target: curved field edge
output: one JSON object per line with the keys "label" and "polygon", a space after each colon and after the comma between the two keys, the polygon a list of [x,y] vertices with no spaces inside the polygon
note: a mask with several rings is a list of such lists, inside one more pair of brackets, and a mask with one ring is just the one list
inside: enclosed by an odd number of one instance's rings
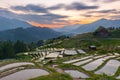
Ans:
{"label": "curved field edge", "polygon": [[110,58],[106,60],[99,66],[94,70],[92,71],[94,72],[100,69],[107,64],[107,62],[111,60],[119,57],[120,56],[116,57]]}
{"label": "curved field edge", "polygon": [[73,80],[73,79],[70,75],[62,73],[51,73],[51,74],[44,76],[42,76],[35,78],[29,80]]}

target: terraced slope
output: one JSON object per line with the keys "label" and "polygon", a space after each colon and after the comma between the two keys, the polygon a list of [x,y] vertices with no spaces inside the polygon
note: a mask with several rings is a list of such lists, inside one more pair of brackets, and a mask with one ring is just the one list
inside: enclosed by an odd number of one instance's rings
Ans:
{"label": "terraced slope", "polygon": [[[81,70],[83,70],[85,74],[91,73],[90,74],[90,75],[93,74],[91,75],[95,74],[93,75],[105,74],[109,76],[114,76],[115,77],[116,73],[120,75],[119,70],[120,65],[120,61],[116,59],[119,59],[120,55],[120,54],[114,53],[116,54],[112,54],[100,55],[92,55],[86,56],[82,58],[75,59],[63,62],[63,63],[67,65],[68,64],[69,65],[70,64],[77,67],[76,69],[81,68]],[[71,72],[66,72],[71,75],[72,74],[73,75],[74,74],[75,76],[75,73]],[[120,76],[118,76],[115,78],[120,79]]]}
{"label": "terraced slope", "polygon": [[[0,80],[26,80],[37,77],[45,75],[51,75],[53,73],[63,73],[68,74],[74,79],[85,79],[91,78],[97,75],[97,76],[103,74],[103,73],[109,76],[111,76],[117,79],[120,79],[120,54],[114,53],[116,54],[109,54],[99,55],[97,54],[93,55],[86,55],[78,56],[80,55],[71,56],[63,58],[61,58],[62,59],[61,64],[58,60],[58,63],[56,59],[55,63],[53,62],[49,63],[51,64],[43,64],[39,62],[34,62],[34,59],[33,62],[35,63],[29,62],[22,62],[10,63],[3,65],[0,66]],[[29,55],[33,55],[31,56],[36,57],[38,56],[38,58],[41,57],[41,58],[50,54],[45,53],[44,55],[40,54],[43,52],[36,54],[33,53]],[[43,66],[45,65],[45,67]],[[16,77],[17,75],[17,79]],[[58,59],[59,60],[60,58]],[[38,69],[39,68],[41,69]]]}

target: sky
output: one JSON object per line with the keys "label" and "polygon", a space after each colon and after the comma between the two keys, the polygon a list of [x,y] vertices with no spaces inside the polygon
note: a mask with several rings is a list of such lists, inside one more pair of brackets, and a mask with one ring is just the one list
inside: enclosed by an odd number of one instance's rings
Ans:
{"label": "sky", "polygon": [[22,20],[27,22],[35,26],[46,27],[53,28],[62,27],[67,25],[82,24],[86,24],[91,23],[102,18],[110,19],[114,20],[116,19],[120,19],[120,0],[0,0],[0,16],[6,17],[9,18],[13,18]]}

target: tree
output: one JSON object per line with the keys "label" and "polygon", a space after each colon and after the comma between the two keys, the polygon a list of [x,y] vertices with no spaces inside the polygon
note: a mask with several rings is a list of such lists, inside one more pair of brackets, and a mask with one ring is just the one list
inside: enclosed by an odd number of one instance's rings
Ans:
{"label": "tree", "polygon": [[93,35],[97,37],[108,37],[110,35],[108,30],[102,26],[100,26],[94,33],[93,31]]}
{"label": "tree", "polygon": [[26,44],[25,43],[18,40],[14,45],[15,53],[25,52],[28,51],[28,48]]}
{"label": "tree", "polygon": [[29,50],[32,51],[34,51],[37,47],[37,45],[36,44],[32,42],[32,43],[29,44],[28,47],[29,45]]}
{"label": "tree", "polygon": [[14,55],[14,49],[13,45],[11,41],[6,41],[8,42],[4,42],[1,47],[0,50],[1,56],[0,54],[1,57],[0,58],[4,59],[5,58],[9,58],[14,57],[15,53]]}
{"label": "tree", "polygon": [[39,46],[43,46],[44,45],[44,41],[43,40],[39,40],[37,43],[38,48]]}

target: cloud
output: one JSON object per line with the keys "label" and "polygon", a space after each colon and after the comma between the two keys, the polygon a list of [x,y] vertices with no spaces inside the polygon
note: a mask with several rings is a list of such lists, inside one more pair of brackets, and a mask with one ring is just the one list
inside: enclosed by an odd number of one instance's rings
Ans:
{"label": "cloud", "polygon": [[53,14],[47,13],[49,14],[41,15],[37,15],[29,14],[25,14],[19,15],[20,17],[21,18],[28,21],[33,21],[39,23],[49,24],[53,23],[57,20],[64,18],[67,18],[67,16],[65,16]]}
{"label": "cloud", "polygon": [[106,3],[110,3],[118,1],[120,1],[120,0],[91,0],[89,1],[95,2],[99,2]]}
{"label": "cloud", "polygon": [[109,3],[113,2],[120,1],[120,0],[103,0],[104,3]]}
{"label": "cloud", "polygon": [[11,9],[19,11],[27,12],[31,12],[42,13],[49,13],[50,10],[55,10],[63,8],[63,9],[68,10],[85,10],[94,9],[98,9],[99,7],[100,6],[88,5],[78,2],[75,2],[68,5],[64,4],[59,4],[49,7],[45,7],[37,5],[29,4],[25,6],[11,6]]}
{"label": "cloud", "polygon": [[98,9],[100,7],[98,6],[89,6],[85,4],[79,2],[75,2],[73,3],[68,5],[62,4],[58,4],[54,6],[48,7],[47,9],[51,10],[55,10],[63,8],[67,10],[83,10],[94,9]]}
{"label": "cloud", "polygon": [[66,6],[66,9],[69,10],[85,10],[94,9],[98,9],[100,7],[98,6],[89,6],[85,4],[81,3],[74,2],[76,3],[72,3],[71,5]]}
{"label": "cloud", "polygon": [[2,16],[8,18],[13,18],[18,16],[14,13],[5,8],[0,8],[0,16]]}
{"label": "cloud", "polygon": [[110,9],[112,10],[102,10],[98,12],[103,13],[112,13],[116,14],[120,13],[120,11],[119,11],[115,9]]}
{"label": "cloud", "polygon": [[95,2],[99,1],[97,0],[91,0],[89,1]]}
{"label": "cloud", "polygon": [[0,8],[0,15],[4,17],[11,18],[19,19],[22,20],[27,21],[31,21],[45,24],[50,24],[56,22],[60,22],[61,20],[61,19],[69,17],[67,16],[60,15],[49,13],[47,13],[43,15],[33,14],[17,14],[12,12],[5,9]]}
{"label": "cloud", "polygon": [[94,16],[89,14],[85,14],[81,16],[87,17],[91,17]]}
{"label": "cloud", "polygon": [[28,4],[30,5],[22,6],[12,6],[11,9],[20,11],[29,12],[37,12],[44,13],[48,13],[48,10],[46,8],[42,7],[43,6]]}
{"label": "cloud", "polygon": [[110,10],[105,10],[95,11],[91,11],[87,13],[111,13],[116,14],[120,14],[120,11],[115,9],[108,9]]}
{"label": "cloud", "polygon": [[63,4],[57,4],[57,5],[46,8],[50,10],[55,10],[60,9],[65,7],[65,5]]}
{"label": "cloud", "polygon": [[67,18],[69,16],[65,16],[54,14],[49,13],[41,16],[44,16],[42,17],[51,18]]}
{"label": "cloud", "polygon": [[109,17],[112,19],[118,20],[116,19],[120,20],[120,15],[116,15]]}

